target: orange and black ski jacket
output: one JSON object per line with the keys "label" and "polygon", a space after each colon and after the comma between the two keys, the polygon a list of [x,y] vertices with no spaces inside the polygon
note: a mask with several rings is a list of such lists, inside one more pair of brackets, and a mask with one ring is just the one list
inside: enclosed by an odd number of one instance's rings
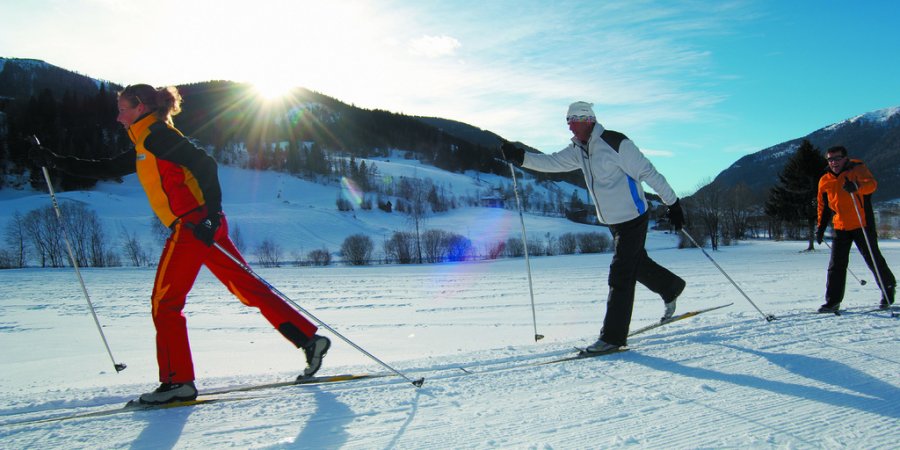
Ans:
{"label": "orange and black ski jacket", "polygon": [[[820,178],[818,186],[818,224],[820,228],[827,226],[830,217],[835,230],[847,231],[861,228],[875,223],[870,199],[871,195],[877,188],[877,183],[868,168],[859,160],[849,160],[843,170],[837,174],[829,170]],[[853,181],[858,187],[857,193],[851,194],[842,188],[847,180]]]}
{"label": "orange and black ski jacket", "polygon": [[68,173],[95,178],[114,178],[137,172],[139,180],[146,193],[152,209],[165,226],[170,226],[183,216],[206,205],[209,215],[221,212],[221,189],[218,178],[216,161],[203,150],[195,146],[176,129],[157,119],[152,113],[137,120],[126,131],[136,147],[112,158],[91,160],[59,157],[54,159],[57,167]]}

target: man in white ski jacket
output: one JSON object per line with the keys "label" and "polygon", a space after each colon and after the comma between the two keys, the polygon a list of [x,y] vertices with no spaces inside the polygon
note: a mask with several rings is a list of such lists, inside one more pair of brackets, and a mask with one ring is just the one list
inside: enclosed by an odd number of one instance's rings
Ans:
{"label": "man in white ski jacket", "polygon": [[500,150],[506,160],[524,168],[545,172],[564,172],[581,169],[600,220],[609,225],[615,244],[615,251],[609,273],[609,292],[606,315],[599,339],[586,350],[590,352],[609,352],[626,345],[634,301],[635,283],[639,282],[663,298],[665,305],[664,321],[671,318],[675,310],[676,300],[686,286],[685,281],[649,258],[644,248],[649,220],[648,207],[642,184],[646,183],[655,190],[669,207],[668,216],[675,230],[680,230],[684,220],[678,197],[666,180],[630,139],[618,132],[607,130],[597,122],[590,103],[576,102],[569,106],[567,121],[573,134],[572,143],[554,154],[527,153],[510,143],[504,143]]}

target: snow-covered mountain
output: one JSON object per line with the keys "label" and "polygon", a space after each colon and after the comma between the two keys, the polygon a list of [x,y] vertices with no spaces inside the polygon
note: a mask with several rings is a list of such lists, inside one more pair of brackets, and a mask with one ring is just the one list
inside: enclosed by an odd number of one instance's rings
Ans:
{"label": "snow-covered mountain", "polygon": [[720,188],[730,188],[740,183],[744,184],[757,194],[765,195],[778,181],[777,177],[786,162],[804,139],[809,141],[823,152],[833,145],[844,145],[851,156],[862,159],[873,173],[879,183],[879,188],[872,198],[877,202],[885,202],[900,198],[900,107],[892,107],[862,114],[822,128],[803,137],[784,142],[743,157],[716,176],[712,183]]}

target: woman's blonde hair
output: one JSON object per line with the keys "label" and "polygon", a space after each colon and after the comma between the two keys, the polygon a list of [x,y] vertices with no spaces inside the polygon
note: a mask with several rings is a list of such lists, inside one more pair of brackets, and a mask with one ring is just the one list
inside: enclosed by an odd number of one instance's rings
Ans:
{"label": "woman's blonde hair", "polygon": [[146,84],[137,84],[128,86],[118,93],[118,99],[127,99],[133,108],[142,103],[147,106],[159,120],[163,121],[169,125],[173,125],[172,117],[180,113],[181,109],[182,98],[176,87],[172,86],[164,87],[158,89]]}

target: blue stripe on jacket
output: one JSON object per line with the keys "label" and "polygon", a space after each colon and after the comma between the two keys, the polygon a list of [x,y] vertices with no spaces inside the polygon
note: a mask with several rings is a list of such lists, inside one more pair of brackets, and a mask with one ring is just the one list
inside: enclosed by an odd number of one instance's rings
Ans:
{"label": "blue stripe on jacket", "polygon": [[646,210],[645,205],[641,198],[637,185],[635,181],[631,176],[627,176],[629,188],[631,195],[639,214],[643,214]]}

